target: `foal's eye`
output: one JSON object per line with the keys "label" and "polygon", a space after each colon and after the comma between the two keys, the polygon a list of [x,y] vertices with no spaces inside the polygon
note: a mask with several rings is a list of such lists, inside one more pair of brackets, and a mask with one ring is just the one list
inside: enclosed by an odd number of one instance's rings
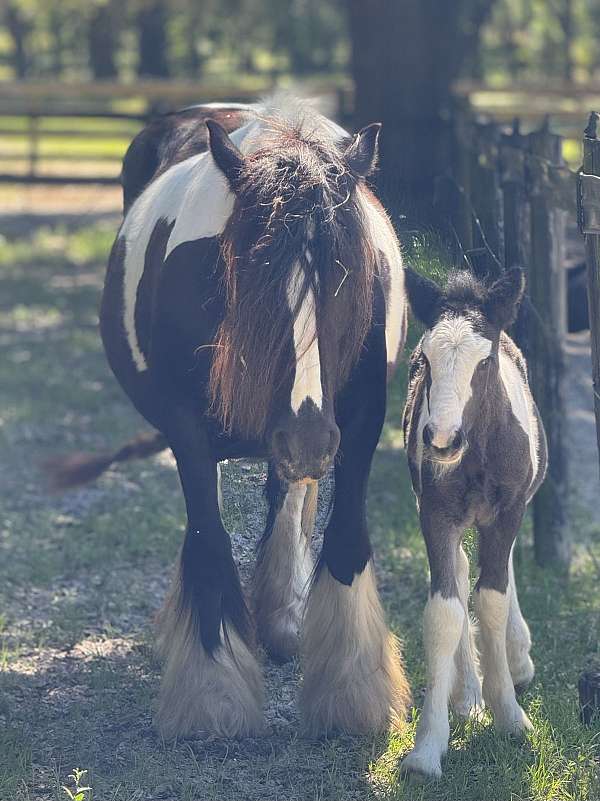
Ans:
{"label": "foal's eye", "polygon": [[482,360],[481,365],[484,367],[488,367],[492,364],[493,358],[494,357],[489,356]]}

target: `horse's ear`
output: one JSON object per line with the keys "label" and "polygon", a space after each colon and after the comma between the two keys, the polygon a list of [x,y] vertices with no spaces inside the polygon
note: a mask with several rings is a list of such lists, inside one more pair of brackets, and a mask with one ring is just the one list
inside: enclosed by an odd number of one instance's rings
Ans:
{"label": "horse's ear", "polygon": [[227,179],[231,188],[234,192],[237,185],[244,165],[244,156],[229,137],[225,129],[217,122],[209,119],[205,122],[209,133],[209,145],[211,153],[216,164]]}
{"label": "horse's ear", "polygon": [[405,285],[410,305],[414,315],[422,323],[429,328],[432,327],[436,317],[438,308],[443,295],[443,291],[436,283],[407,267],[404,271],[405,279]]}
{"label": "horse's ear", "polygon": [[381,123],[374,123],[361,129],[355,136],[350,144],[346,149],[344,155],[344,161],[352,172],[361,177],[366,177],[372,172],[377,162],[378,150],[378,139],[381,128]]}
{"label": "horse's ear", "polygon": [[503,273],[500,278],[495,281],[490,288],[484,306],[484,314],[499,327],[503,329],[508,328],[516,320],[517,312],[525,290],[525,276],[521,268],[513,268]]}

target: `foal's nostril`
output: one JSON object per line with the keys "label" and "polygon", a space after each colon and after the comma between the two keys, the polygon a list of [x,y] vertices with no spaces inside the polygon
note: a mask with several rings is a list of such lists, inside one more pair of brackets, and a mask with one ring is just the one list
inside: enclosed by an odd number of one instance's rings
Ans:
{"label": "foal's nostril", "polygon": [[426,447],[431,447],[433,440],[433,430],[431,424],[426,424],[424,428],[422,433],[423,441]]}
{"label": "foal's nostril", "polygon": [[452,449],[458,451],[462,446],[464,441],[464,437],[462,432],[459,428],[455,434],[452,441],[451,446]]}

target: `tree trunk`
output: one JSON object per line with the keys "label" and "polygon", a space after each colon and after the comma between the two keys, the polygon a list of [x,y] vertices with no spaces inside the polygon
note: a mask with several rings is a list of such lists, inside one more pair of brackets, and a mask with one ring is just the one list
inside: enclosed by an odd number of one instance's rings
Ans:
{"label": "tree trunk", "polygon": [[90,18],[88,32],[88,42],[90,66],[95,79],[102,80],[112,79],[118,76],[116,61],[116,53],[118,46],[119,36],[116,21],[116,7],[114,1],[96,6]]}
{"label": "tree trunk", "polygon": [[9,4],[5,10],[5,23],[13,43],[13,51],[11,59],[16,77],[20,79],[27,77],[29,66],[29,59],[27,51],[26,39],[30,29],[30,25],[22,14],[17,5]]}
{"label": "tree trunk", "polygon": [[169,77],[168,56],[168,42],[167,31],[168,13],[166,3],[162,0],[148,0],[142,7],[137,16],[139,59],[137,71],[139,76],[148,76],[165,78]]}
{"label": "tree trunk", "polygon": [[395,206],[400,202],[405,214],[408,204],[418,219],[430,221],[433,216],[434,179],[447,167],[452,145],[452,118],[455,105],[451,87],[459,75],[466,56],[474,52],[478,44],[479,31],[495,0],[456,0],[442,3],[437,0],[369,0],[347,0],[352,46],[352,68],[355,84],[355,104],[357,123],[361,125],[374,121],[382,121],[379,184],[387,202]]}

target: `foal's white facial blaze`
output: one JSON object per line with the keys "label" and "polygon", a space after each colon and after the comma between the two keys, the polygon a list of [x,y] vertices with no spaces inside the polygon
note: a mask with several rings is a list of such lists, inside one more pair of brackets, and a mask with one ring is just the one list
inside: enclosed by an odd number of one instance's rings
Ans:
{"label": "foal's white facial blaze", "polygon": [[477,365],[491,353],[492,341],[474,331],[472,323],[466,317],[443,317],[423,338],[423,351],[429,362],[431,375],[431,385],[429,395],[429,414],[425,403],[425,417],[424,424],[429,423],[433,429],[433,445],[440,448],[446,448],[457,430],[461,427],[464,409],[471,396],[471,382]]}
{"label": "foal's white facial blaze", "polygon": [[[321,377],[321,371],[316,321],[315,297],[312,288],[309,288],[295,317],[293,330],[296,365],[295,376],[291,394],[291,408],[297,414],[303,402],[309,398],[314,402],[318,409],[322,409],[323,399]],[[296,264],[292,271],[287,289],[288,302],[291,312],[295,312],[304,281],[304,274],[300,264]]]}

